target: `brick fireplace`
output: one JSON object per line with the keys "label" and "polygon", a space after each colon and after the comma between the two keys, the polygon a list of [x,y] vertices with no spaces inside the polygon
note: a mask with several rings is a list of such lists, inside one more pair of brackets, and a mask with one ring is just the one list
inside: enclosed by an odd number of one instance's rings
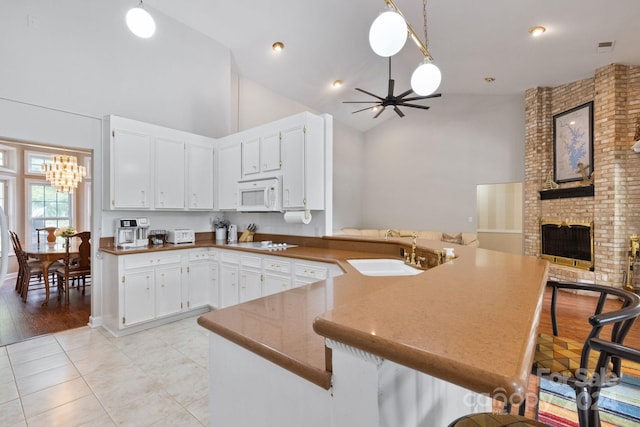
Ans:
{"label": "brick fireplace", "polygon": [[[593,223],[594,253],[594,271],[553,264],[550,268],[550,277],[566,280],[592,280],[599,284],[617,287],[623,286],[624,274],[627,268],[627,251],[630,236],[635,233],[640,234],[640,154],[632,151],[636,121],[640,113],[640,66],[613,64],[596,70],[593,77],[556,87],[540,87],[527,90],[525,96],[526,129],[525,134],[524,238],[524,251],[526,255],[540,256],[541,248],[540,221],[578,222]],[[590,101],[594,102],[594,151],[594,195],[546,200],[541,200],[539,192],[544,187],[548,172],[553,169],[553,116]],[[576,187],[576,182],[559,184],[561,188]],[[640,277],[635,277],[635,287],[640,286]],[[634,268],[637,275],[640,268]]]}

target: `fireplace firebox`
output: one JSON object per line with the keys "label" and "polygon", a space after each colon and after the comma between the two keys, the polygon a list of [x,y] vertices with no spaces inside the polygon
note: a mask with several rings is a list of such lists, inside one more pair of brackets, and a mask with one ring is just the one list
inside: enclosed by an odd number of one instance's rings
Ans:
{"label": "fireplace firebox", "polygon": [[578,268],[591,271],[594,271],[594,252],[593,223],[590,222],[540,221],[541,237],[541,258],[545,259],[553,263],[560,265]]}

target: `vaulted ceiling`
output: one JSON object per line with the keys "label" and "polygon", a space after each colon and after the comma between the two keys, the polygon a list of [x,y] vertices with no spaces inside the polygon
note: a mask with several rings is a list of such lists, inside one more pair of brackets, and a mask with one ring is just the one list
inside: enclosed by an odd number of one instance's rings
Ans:
{"label": "vaulted ceiling", "polygon": [[[429,49],[442,72],[441,98],[419,102],[435,108],[450,94],[469,94],[488,95],[523,94],[526,89],[539,86],[555,86],[592,76],[596,68],[613,63],[640,65],[640,0],[429,0],[427,6]],[[342,104],[346,100],[371,100],[353,89],[357,87],[385,96],[387,90],[388,60],[374,54],[368,43],[369,26],[385,6],[384,0],[238,0],[230,1],[208,0],[145,0],[148,10],[164,13],[216,40],[230,49],[236,73],[321,112],[330,113],[338,120],[363,131],[396,116],[390,109],[375,119],[370,111],[352,114],[359,104]],[[410,74],[423,57],[417,47],[409,40],[401,52],[392,58],[392,76],[396,82],[396,94],[408,89]],[[423,0],[395,0],[398,6],[419,35],[423,36]],[[547,32],[539,38],[532,38],[527,30],[534,25],[546,26]],[[276,40],[285,43],[285,50],[277,56],[270,48]],[[613,50],[599,52],[599,42],[614,42]],[[337,79],[343,80],[345,86],[336,90],[330,84]],[[485,77],[495,77],[495,82],[487,83]]]}

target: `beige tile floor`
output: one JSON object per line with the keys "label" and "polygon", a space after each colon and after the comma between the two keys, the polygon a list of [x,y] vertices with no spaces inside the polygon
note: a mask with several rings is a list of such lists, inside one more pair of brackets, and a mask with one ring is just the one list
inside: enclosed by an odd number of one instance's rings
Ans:
{"label": "beige tile floor", "polygon": [[207,372],[208,350],[207,331],[196,324],[196,316],[124,337],[115,338],[100,328],[93,329],[85,327],[39,337],[0,348],[0,426],[199,426],[208,425],[208,379]]}

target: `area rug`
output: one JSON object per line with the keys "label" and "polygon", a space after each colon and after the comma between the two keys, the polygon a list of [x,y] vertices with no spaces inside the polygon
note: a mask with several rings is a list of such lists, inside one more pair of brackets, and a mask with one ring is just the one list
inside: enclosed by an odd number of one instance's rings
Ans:
{"label": "area rug", "polygon": [[[640,365],[634,364],[625,364],[622,383],[617,386],[605,389],[601,393],[599,401],[601,423],[603,427],[638,427],[640,423]],[[578,427],[578,418],[576,410],[575,393],[571,387],[541,378],[539,393],[538,420],[555,427]]]}

